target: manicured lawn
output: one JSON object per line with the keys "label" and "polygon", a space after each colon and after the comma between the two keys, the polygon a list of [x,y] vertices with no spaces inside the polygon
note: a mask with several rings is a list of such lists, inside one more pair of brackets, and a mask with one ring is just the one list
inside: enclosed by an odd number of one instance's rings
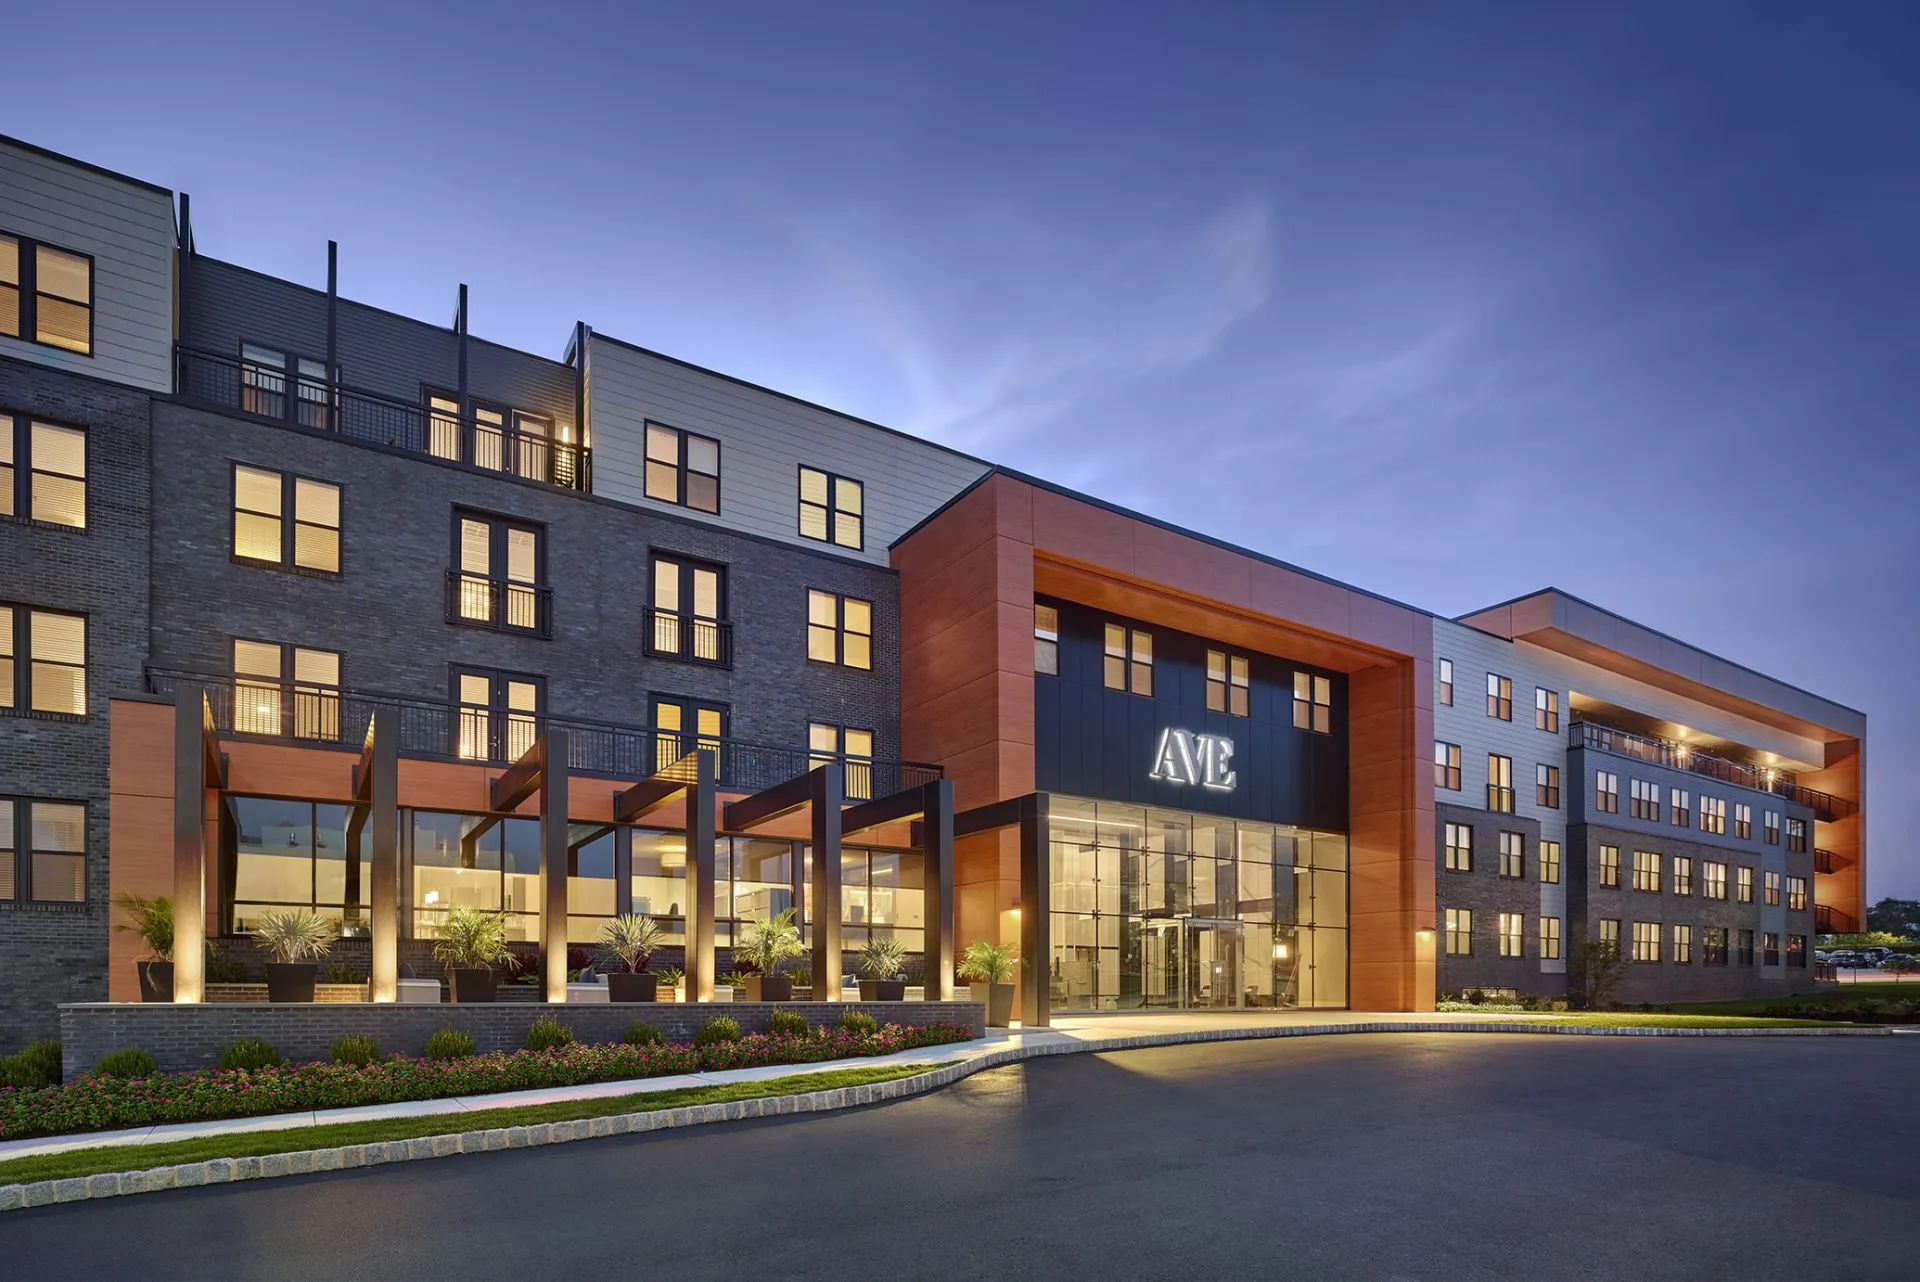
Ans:
{"label": "manicured lawn", "polygon": [[100,1147],[0,1161],[0,1185],[135,1170],[225,1158],[263,1155],[581,1119],[861,1086],[932,1071],[943,1063],[865,1067],[809,1073],[768,1080],[686,1088],[532,1106],[243,1133],[156,1144]]}
{"label": "manicured lawn", "polygon": [[1598,1026],[1627,1027],[1714,1028],[1822,1027],[1848,1026],[1838,1020],[1779,1019],[1732,1015],[1673,1014],[1624,1012],[1579,1012],[1548,1016],[1544,1022]]}
{"label": "manicured lawn", "polygon": [[1905,1000],[1920,997],[1920,984],[1885,981],[1840,984],[1837,989],[1790,997],[1771,997],[1707,1003],[1674,1003],[1672,1009],[1679,1013],[1736,1015],[1757,1013],[1768,1008],[1789,1004],[1809,1004],[1823,1006],[1842,1006],[1866,999],[1894,999]]}

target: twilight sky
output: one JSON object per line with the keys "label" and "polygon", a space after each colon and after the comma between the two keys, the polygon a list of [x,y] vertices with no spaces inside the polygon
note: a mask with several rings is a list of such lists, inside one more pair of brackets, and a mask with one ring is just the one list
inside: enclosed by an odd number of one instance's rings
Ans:
{"label": "twilight sky", "polygon": [[1920,897],[1920,672],[1911,653],[1920,615],[1920,443],[1920,5],[1443,3],[932,4],[722,3],[703,5],[23,5],[7,22],[15,48],[49,48],[86,25],[83,59],[12,59],[0,130],[190,193],[202,252],[320,286],[327,238],[340,241],[344,294],[445,324],[466,280],[476,334],[557,357],[578,318],[607,333],[930,437],[1451,616],[1550,584],[1870,714],[1870,896]]}

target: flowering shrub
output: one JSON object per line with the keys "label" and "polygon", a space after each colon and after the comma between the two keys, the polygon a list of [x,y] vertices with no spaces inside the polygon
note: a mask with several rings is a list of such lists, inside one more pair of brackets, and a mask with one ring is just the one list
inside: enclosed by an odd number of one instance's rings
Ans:
{"label": "flowering shrub", "polygon": [[737,1041],[701,1046],[682,1044],[573,1044],[542,1051],[497,1052],[452,1060],[391,1058],[363,1066],[318,1062],[264,1069],[155,1074],[133,1079],[91,1076],[66,1086],[0,1089],[0,1140],[16,1138],[573,1085],[722,1069],[821,1062],[969,1040],[972,1032],[956,1024],[911,1028],[888,1024],[873,1034],[821,1029],[808,1038],[747,1035]]}

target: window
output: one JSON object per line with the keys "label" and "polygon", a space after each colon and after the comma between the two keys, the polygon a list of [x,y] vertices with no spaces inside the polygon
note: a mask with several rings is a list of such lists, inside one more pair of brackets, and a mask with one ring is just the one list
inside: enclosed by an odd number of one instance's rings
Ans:
{"label": "window", "polygon": [[1489,753],[1488,767],[1487,810],[1501,813],[1513,813],[1515,806],[1513,783],[1512,758]]}
{"label": "window", "polygon": [[1449,822],[1444,825],[1444,848],[1445,868],[1450,871],[1470,872],[1472,867],[1472,830],[1469,825]]}
{"label": "window", "polygon": [[655,696],[652,701],[652,715],[655,732],[655,770],[665,769],[697,749],[713,757],[717,776],[724,763],[721,752],[728,721],[728,711],[724,706],[665,696]]}
{"label": "window", "polygon": [[1790,876],[1787,879],[1787,909],[1794,911],[1805,911],[1808,905],[1806,878]]}
{"label": "window", "polygon": [[799,470],[799,532],[802,537],[857,550],[864,546],[863,521],[864,508],[862,483],[802,465]]}
{"label": "window", "polygon": [[1454,674],[1452,661],[1440,658],[1437,662],[1438,692],[1438,703],[1442,706],[1452,706],[1454,702]]}
{"label": "window", "polygon": [[1773,932],[1764,932],[1762,936],[1762,965],[1771,967],[1780,965],[1780,934]]}
{"label": "window", "polygon": [[1734,810],[1734,835],[1741,839],[1750,839],[1752,826],[1752,812],[1750,804],[1736,803]]}
{"label": "window", "polygon": [[456,511],[453,524],[455,569],[449,573],[448,621],[548,636],[550,591],[544,587],[544,540],[541,528],[496,517]]}
{"label": "window", "polygon": [[1331,683],[1329,678],[1296,671],[1294,675],[1293,706],[1293,724],[1297,729],[1310,729],[1313,733],[1330,734],[1331,704]]}
{"label": "window", "polygon": [[1710,861],[1702,861],[1703,898],[1724,901],[1727,897],[1726,878],[1727,866],[1724,862]]}
{"label": "window", "polygon": [[463,759],[512,762],[518,760],[538,738],[544,681],[541,677],[479,668],[454,668],[454,695],[459,708],[454,747],[455,755]]}
{"label": "window", "polygon": [[271,642],[237,639],[232,642],[232,665],[235,681],[232,725],[237,733],[277,737],[290,733],[292,738],[335,742],[340,736],[340,682],[341,657],[337,652]]}
{"label": "window", "polygon": [[1769,871],[1764,874],[1764,902],[1766,906],[1781,906],[1781,873]]}
{"label": "window", "polygon": [[1804,968],[1807,964],[1806,935],[1790,934],[1787,937],[1787,963],[1788,967]]}
{"label": "window", "polygon": [[1620,946],[1620,921],[1616,919],[1604,919],[1599,920],[1599,940],[1602,945],[1610,946],[1617,950]]}
{"label": "window", "polygon": [[1109,622],[1104,626],[1103,649],[1103,682],[1106,688],[1130,692],[1138,695],[1151,696],[1153,691],[1153,641],[1150,633]]}
{"label": "window", "polygon": [[1207,656],[1206,687],[1207,707],[1211,710],[1243,718],[1250,716],[1249,661],[1246,657],[1209,649]]}
{"label": "window", "polygon": [[233,557],[238,560],[328,574],[340,573],[341,487],[336,484],[237,463],[233,468]]}
{"label": "window", "polygon": [[1691,827],[1690,795],[1686,790],[1675,788],[1670,790],[1670,817],[1673,826]]}
{"label": "window", "polygon": [[1544,960],[1558,960],[1561,956],[1561,944],[1562,922],[1560,918],[1555,916],[1541,916],[1539,923],[1539,939],[1540,957]]}
{"label": "window", "polygon": [[1536,805],[1545,808],[1560,808],[1560,767],[1540,763],[1536,768]]}
{"label": "window", "polygon": [[731,628],[725,621],[725,569],[720,567],[656,555],[652,559],[652,601],[649,608],[648,651],[652,655],[716,664],[731,663]]}
{"label": "window", "polygon": [[1674,856],[1671,861],[1673,891],[1676,896],[1691,896],[1693,888],[1693,859],[1687,856]]}
{"label": "window", "polygon": [[1735,964],[1750,967],[1755,964],[1754,931],[1750,929],[1740,929],[1735,932]]}
{"label": "window", "polygon": [[0,711],[80,717],[87,714],[86,621],[84,616],[17,606],[0,605]]}
{"label": "window", "polygon": [[1660,961],[1660,922],[1632,922],[1632,960],[1637,963],[1656,963]]}
{"label": "window", "polygon": [[1614,773],[1601,771],[1596,773],[1596,786],[1595,809],[1601,812],[1618,813],[1618,776]]}
{"label": "window", "polygon": [[838,760],[844,762],[844,795],[851,800],[866,800],[872,798],[872,767],[874,735],[872,730],[846,728],[826,723],[809,723],[810,768]]}
{"label": "window", "polygon": [[1506,721],[1512,721],[1512,679],[1489,673],[1486,680],[1487,694],[1487,716]]}
{"label": "window", "polygon": [[866,670],[872,667],[872,604],[868,601],[817,590],[808,590],[807,656],[809,660]]}
{"label": "window", "polygon": [[80,904],[86,901],[86,860],[87,808],[85,803],[7,798],[0,798],[0,901],[25,901]]}
{"label": "window", "polygon": [[[332,388],[326,363],[243,341],[240,362],[240,406],[245,412],[279,420],[291,421],[303,427],[330,430],[337,426],[336,395]],[[290,377],[295,387],[292,399],[287,396]]]}
{"label": "window", "polygon": [[0,333],[85,355],[93,354],[93,258],[14,235],[0,235]]}
{"label": "window", "polygon": [[1790,817],[1787,821],[1787,850],[1792,853],[1804,853],[1807,849],[1807,836],[1805,820]]}
{"label": "window", "polygon": [[87,440],[85,430],[46,422],[28,417],[0,413],[0,516],[23,518],[34,522],[83,529],[87,524]]}
{"label": "window", "polygon": [[1036,603],[1034,628],[1035,646],[1035,671],[1040,674],[1059,675],[1059,619],[1057,607]]}
{"label": "window", "polygon": [[1703,929],[1702,954],[1703,965],[1716,966],[1724,966],[1728,964],[1728,933],[1725,927],[1707,927]]}
{"label": "window", "polygon": [[1721,798],[1714,798],[1702,795],[1699,800],[1699,823],[1701,831],[1716,834],[1726,834],[1726,801]]}
{"label": "window", "polygon": [[1462,789],[1461,750],[1459,745],[1436,741],[1434,746],[1435,786],[1441,789],[1457,791]]}
{"label": "window", "polygon": [[1633,889],[1642,892],[1657,893],[1660,889],[1660,867],[1661,857],[1658,853],[1636,850],[1634,854],[1633,873]]}
{"label": "window", "polygon": [[1524,879],[1524,834],[1517,832],[1502,831],[1499,835],[1500,859],[1498,876],[1509,879]]}
{"label": "window", "polygon": [[1672,961],[1677,964],[1692,964],[1693,933],[1692,926],[1688,924],[1676,924],[1671,927],[1672,943]]}
{"label": "window", "polygon": [[1557,732],[1559,728],[1559,692],[1537,687],[1536,692],[1536,728],[1544,731]]}
{"label": "window", "polygon": [[1472,910],[1448,908],[1444,913],[1445,951],[1447,955],[1468,956],[1472,955]]}
{"label": "window", "polygon": [[1736,874],[1736,897],[1738,903],[1753,903],[1754,887],[1753,868],[1745,866],[1737,866],[1735,870]]}
{"label": "window", "polygon": [[1599,885],[1603,887],[1619,887],[1620,855],[1618,846],[1602,844],[1599,848]]}
{"label": "window", "polygon": [[1658,823],[1661,814],[1659,786],[1651,782],[1635,779],[1630,781],[1630,817]]}
{"label": "window", "polygon": [[646,429],[646,466],[644,488],[646,497],[717,515],[720,509],[720,446],[716,440],[648,422]]}
{"label": "window", "polygon": [[1763,813],[1764,822],[1763,831],[1765,844],[1778,845],[1780,841],[1780,816],[1778,812],[1767,811]]}
{"label": "window", "polygon": [[1524,914],[1503,912],[1498,915],[1499,937],[1499,955],[1503,957],[1524,958]]}
{"label": "window", "polygon": [[1540,881],[1544,884],[1559,884],[1561,880],[1561,842],[1542,839],[1539,844],[1539,859]]}

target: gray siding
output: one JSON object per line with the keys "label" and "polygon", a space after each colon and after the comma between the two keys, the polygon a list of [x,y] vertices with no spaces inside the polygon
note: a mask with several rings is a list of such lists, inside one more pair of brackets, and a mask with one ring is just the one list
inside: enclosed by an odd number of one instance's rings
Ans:
{"label": "gray siding", "polygon": [[169,391],[172,383],[174,221],[170,194],[0,140],[0,230],[93,256],[93,353],[89,356],[10,337],[0,337],[0,355],[156,391]]}
{"label": "gray siding", "polygon": [[798,468],[804,463],[863,483],[866,514],[863,551],[831,550],[884,565],[891,543],[986,472],[987,464],[929,443],[596,336],[589,339],[594,493],[625,503],[671,511],[684,510],[644,497],[645,424],[651,421],[718,439],[721,446],[720,514],[692,514],[722,526],[814,548],[828,546],[799,537]]}

